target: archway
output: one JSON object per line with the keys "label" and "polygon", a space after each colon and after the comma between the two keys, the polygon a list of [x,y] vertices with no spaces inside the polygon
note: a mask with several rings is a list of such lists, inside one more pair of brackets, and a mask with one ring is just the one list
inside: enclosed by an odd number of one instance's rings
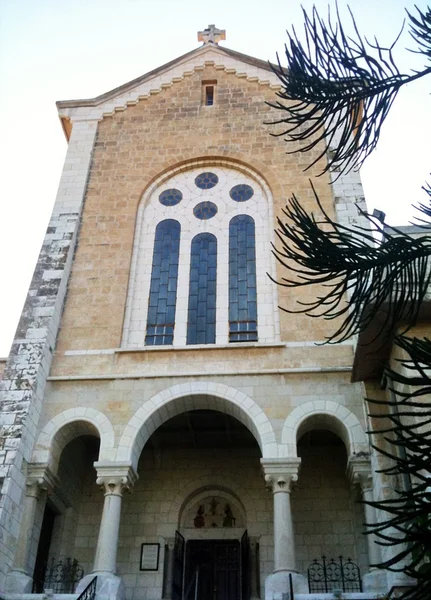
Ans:
{"label": "archway", "polygon": [[297,564],[300,571],[305,574],[315,559],[320,562],[323,555],[328,561],[334,559],[338,565],[340,554],[345,560],[349,558],[365,572],[367,565],[367,554],[366,541],[362,534],[364,518],[362,506],[357,503],[357,491],[353,489],[346,474],[347,460],[349,455],[350,443],[348,432],[340,420],[331,415],[316,414],[302,420],[297,429],[297,453],[301,460],[301,469],[297,488],[292,493],[292,511],[296,538]]}
{"label": "archway", "polygon": [[112,426],[107,416],[95,409],[88,407],[77,407],[59,413],[44,426],[38,437],[32,457],[32,463],[40,463],[48,465],[53,473],[57,472],[59,459],[62,451],[69,442],[80,435],[93,435],[100,439],[100,446],[99,459],[106,460],[112,460],[114,456],[115,434]]}
{"label": "archway", "polygon": [[[57,593],[72,593],[83,574],[91,568],[93,555],[87,548],[88,542],[78,533],[83,522],[96,524],[102,509],[102,499],[94,506],[89,506],[87,500],[96,487],[96,472],[93,465],[99,458],[100,439],[98,430],[92,422],[85,420],[67,422],[52,433],[47,464],[56,474],[57,485],[48,498],[41,496],[40,507],[41,526],[34,571],[34,591],[41,592],[46,588],[52,588]],[[97,534],[97,528],[92,528],[94,532],[93,536]]]}
{"label": "archway", "polygon": [[[180,597],[196,585],[196,572],[201,572],[200,587],[203,594],[212,593],[215,585],[223,589],[221,597],[231,600],[239,600],[243,589],[246,598],[252,581],[255,588],[259,576],[263,582],[267,571],[257,566],[255,539],[266,535],[272,521],[272,506],[267,497],[261,472],[260,460],[266,419],[250,413],[251,406],[243,409],[238,407],[241,397],[236,397],[237,403],[206,393],[182,395],[174,399],[165,396],[158,409],[152,404],[153,410],[141,424],[130,444],[131,456],[136,456],[140,452],[137,464],[139,479],[134,488],[133,496],[124,498],[118,558],[122,564],[131,553],[132,533],[142,539],[144,562],[147,545],[158,539],[159,553],[160,592]],[[143,589],[150,586],[151,575],[143,571],[135,584]],[[264,551],[269,552],[269,540],[265,538]],[[218,393],[233,394],[227,390],[219,389]]]}
{"label": "archway", "polygon": [[211,409],[232,416],[242,423],[253,435],[259,447],[263,457],[277,457],[277,445],[272,425],[264,412],[252,399],[242,392],[234,388],[221,384],[216,384],[209,382],[188,382],[190,383],[176,385],[157,394],[138,409],[127,425],[119,442],[116,461],[130,461],[136,469],[143,448],[154,431],[168,419],[185,411]]}
{"label": "archway", "polygon": [[[303,422],[312,423],[307,420],[311,417],[318,419],[325,423],[325,428],[336,433],[343,441],[349,456],[363,452],[369,452],[369,443],[364,429],[357,416],[346,407],[333,401],[325,400],[313,400],[300,405],[291,412],[287,418],[283,426],[281,438],[280,453],[285,456],[297,456],[297,440],[299,428]],[[314,419],[313,423],[317,423]]]}

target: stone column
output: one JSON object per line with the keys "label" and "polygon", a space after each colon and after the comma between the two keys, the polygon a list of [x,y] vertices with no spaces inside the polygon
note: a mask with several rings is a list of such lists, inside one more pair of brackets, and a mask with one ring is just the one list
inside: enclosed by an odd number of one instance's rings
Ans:
{"label": "stone column", "polygon": [[296,569],[294,536],[290,497],[292,484],[297,481],[301,458],[260,459],[264,470],[266,486],[272,491],[274,504],[274,573],[265,580],[265,597],[271,600],[276,600],[289,591],[290,587],[289,579],[291,574],[294,591],[298,593],[308,593],[306,578],[298,574]]}
{"label": "stone column", "polygon": [[[381,562],[381,551],[374,534],[370,533],[366,534],[368,550],[369,572],[362,577],[364,591],[378,591],[387,589],[386,573],[375,566]],[[353,485],[358,487],[364,502],[374,501],[373,486],[373,480],[370,460],[366,458],[349,457],[347,468],[347,473]],[[368,504],[364,504],[365,525],[373,525],[376,521],[376,512],[373,506]]]}
{"label": "stone column", "polygon": [[46,502],[46,491],[55,487],[58,483],[56,478],[46,465],[37,467],[29,465],[23,507],[21,525],[14,558],[13,568],[7,576],[5,588],[9,593],[31,593],[33,582],[32,569],[29,564],[32,539],[34,530],[36,510],[38,506],[39,500]]}
{"label": "stone column", "polygon": [[93,572],[85,577],[79,583],[75,593],[80,594],[92,580],[94,576],[98,576],[97,587],[97,597],[107,597],[111,600],[125,600],[125,590],[123,581],[116,574],[116,563],[121,511],[122,496],[124,491],[130,491],[137,479],[137,475],[133,468],[130,464],[97,462],[93,465],[97,468],[97,483],[104,492],[104,503],[97,544]]}

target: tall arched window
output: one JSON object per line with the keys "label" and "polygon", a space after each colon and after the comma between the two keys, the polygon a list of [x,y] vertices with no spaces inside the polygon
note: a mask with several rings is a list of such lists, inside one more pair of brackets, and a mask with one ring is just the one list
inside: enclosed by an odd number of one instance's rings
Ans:
{"label": "tall arched window", "polygon": [[213,162],[208,160],[194,161],[188,165],[179,165],[153,182],[144,195],[139,208],[126,309],[122,347],[138,349],[144,345],[151,346],[172,345],[175,349],[193,345],[216,344],[221,346],[240,343],[271,343],[279,340],[279,323],[277,307],[277,291],[267,274],[275,275],[275,261],[271,254],[272,208],[271,193],[265,181],[248,167],[219,159]]}
{"label": "tall arched window", "polygon": [[156,226],[151,276],[145,345],[168,345],[173,343],[177,290],[180,235],[181,227],[178,221],[171,219],[166,219]]}
{"label": "tall arched window", "polygon": [[216,337],[216,289],[217,267],[217,238],[211,233],[201,233],[193,238],[191,246],[191,254],[189,286],[187,333],[187,344],[204,344],[215,343]]}
{"label": "tall arched window", "polygon": [[229,226],[229,342],[236,342],[257,341],[257,303],[256,280],[255,233],[255,223],[252,217],[245,215],[238,215],[231,220]]}

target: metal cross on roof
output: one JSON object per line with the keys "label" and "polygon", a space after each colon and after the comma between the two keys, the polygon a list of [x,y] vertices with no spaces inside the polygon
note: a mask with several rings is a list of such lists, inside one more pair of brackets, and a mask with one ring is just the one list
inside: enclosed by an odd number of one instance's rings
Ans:
{"label": "metal cross on roof", "polygon": [[217,45],[220,40],[226,40],[226,31],[217,29],[214,24],[211,24],[203,31],[198,32],[198,41],[202,41],[205,44],[212,43]]}

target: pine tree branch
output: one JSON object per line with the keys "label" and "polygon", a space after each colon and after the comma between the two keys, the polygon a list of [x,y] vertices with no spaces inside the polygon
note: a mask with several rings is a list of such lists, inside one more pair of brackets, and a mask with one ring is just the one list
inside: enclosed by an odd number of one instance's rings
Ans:
{"label": "pine tree branch", "polygon": [[[382,47],[375,38],[374,44],[364,40],[358,30],[352,13],[349,9],[353,27],[353,35],[347,35],[342,25],[337,7],[335,23],[331,19],[330,12],[326,23],[320,16],[314,6],[310,17],[304,9],[305,45],[301,42],[294,29],[288,35],[288,43],[284,46],[288,67],[283,67],[277,54],[278,66],[271,65],[283,88],[277,95],[279,100],[268,105],[282,113],[280,118],[267,124],[284,126],[282,131],[272,135],[285,136],[286,142],[293,143],[291,153],[317,150],[317,156],[309,163],[308,169],[325,156],[325,162],[322,173],[331,170],[340,174],[359,169],[377,144],[383,124],[400,88],[407,83],[431,73],[431,67],[408,74],[401,74],[391,54],[401,32],[389,48]],[[411,34],[420,46],[422,52],[426,53],[430,35],[429,10],[424,16],[419,10],[419,18],[409,17],[411,24]]]}

